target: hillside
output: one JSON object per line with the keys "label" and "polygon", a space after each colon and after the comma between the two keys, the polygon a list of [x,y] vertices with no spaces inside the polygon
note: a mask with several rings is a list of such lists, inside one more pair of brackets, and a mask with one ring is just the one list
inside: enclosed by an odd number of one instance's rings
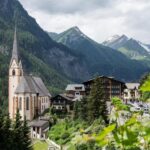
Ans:
{"label": "hillside", "polygon": [[51,36],[54,40],[67,46],[74,52],[81,56],[82,60],[84,58],[88,67],[89,71],[91,75],[98,74],[110,76],[114,76],[117,78],[125,81],[138,80],[143,73],[143,72],[147,72],[149,70],[148,67],[135,60],[131,60],[121,53],[117,51],[114,51],[114,49],[104,46],[98,43],[91,39],[83,33],[82,32],[78,27],[73,27],[69,29],[68,30],[61,33],[56,36],[53,36],[54,34]]}
{"label": "hillside", "polygon": [[[5,109],[7,105],[7,98],[8,92],[7,94],[8,82],[8,69],[11,55],[13,40],[14,29],[15,23],[16,21],[18,32],[19,54],[21,57],[23,61],[23,65],[26,72],[38,75],[42,78],[52,94],[58,93],[59,92],[63,90],[66,85],[66,84],[70,82],[66,76],[61,74],[55,69],[56,67],[46,61],[48,58],[44,57],[49,53],[53,53],[55,49],[58,51],[58,56],[59,54],[59,50],[62,57],[60,56],[60,60],[67,56],[70,55],[72,59],[72,60],[76,58],[76,56],[70,54],[72,53],[67,52],[68,48],[57,43],[50,39],[48,35],[40,28],[34,19],[30,17],[17,0],[1,0],[0,3],[0,104],[1,108]],[[68,62],[66,61],[67,63],[71,63],[73,61],[68,60]]]}
{"label": "hillside", "polygon": [[[16,22],[19,34],[19,41],[20,47],[32,54],[40,59],[50,67],[55,68],[55,70],[64,76],[65,76],[72,79],[83,79],[85,76],[85,72],[87,78],[88,73],[85,68],[84,61],[78,58],[79,57],[75,54],[68,48],[64,46],[53,41],[48,35],[48,34],[43,31],[32,17],[31,18],[28,14],[17,0],[3,0],[1,1],[0,2],[0,19],[1,39],[1,43],[9,46],[9,50],[12,42],[11,36],[13,32],[15,23]],[[78,78],[75,74],[78,72]],[[10,50],[8,52],[10,55]],[[8,38],[10,39],[5,39]]]}

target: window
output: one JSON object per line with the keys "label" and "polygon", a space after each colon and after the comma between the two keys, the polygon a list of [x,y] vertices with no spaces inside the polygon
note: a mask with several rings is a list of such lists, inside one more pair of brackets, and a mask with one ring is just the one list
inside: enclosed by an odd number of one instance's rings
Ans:
{"label": "window", "polygon": [[80,95],[80,93],[78,92],[76,92],[75,95]]}
{"label": "window", "polygon": [[12,73],[13,76],[15,76],[15,70],[13,70]]}
{"label": "window", "polygon": [[22,76],[22,71],[20,69],[20,76]]}
{"label": "window", "polygon": [[19,110],[22,110],[22,98],[20,96],[19,101]]}
{"label": "window", "polygon": [[26,100],[26,110],[29,110],[29,97],[27,97]]}
{"label": "window", "polygon": [[39,127],[37,127],[37,132],[39,135]]}

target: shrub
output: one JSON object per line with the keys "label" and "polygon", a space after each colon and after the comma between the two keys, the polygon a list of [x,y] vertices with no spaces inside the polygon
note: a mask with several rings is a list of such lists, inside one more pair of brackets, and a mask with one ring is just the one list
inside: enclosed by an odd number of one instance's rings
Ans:
{"label": "shrub", "polygon": [[88,150],[88,148],[87,144],[79,144],[81,145],[77,145],[76,148],[78,150]]}
{"label": "shrub", "polygon": [[63,133],[61,137],[63,140],[68,138],[70,135],[68,132],[64,132],[66,133]]}

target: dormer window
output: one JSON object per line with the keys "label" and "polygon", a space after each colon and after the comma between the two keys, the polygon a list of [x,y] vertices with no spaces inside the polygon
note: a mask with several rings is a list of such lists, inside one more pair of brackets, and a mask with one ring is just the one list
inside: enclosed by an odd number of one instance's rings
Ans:
{"label": "dormer window", "polygon": [[13,76],[15,76],[15,70],[13,70],[12,73]]}

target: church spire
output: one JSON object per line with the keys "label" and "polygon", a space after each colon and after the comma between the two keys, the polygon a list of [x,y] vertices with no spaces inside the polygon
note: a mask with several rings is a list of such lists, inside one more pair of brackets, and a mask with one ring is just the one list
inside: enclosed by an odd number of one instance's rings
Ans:
{"label": "church spire", "polygon": [[17,30],[15,26],[14,39],[13,46],[12,55],[11,62],[12,62],[14,58],[18,64],[18,51],[17,38]]}

